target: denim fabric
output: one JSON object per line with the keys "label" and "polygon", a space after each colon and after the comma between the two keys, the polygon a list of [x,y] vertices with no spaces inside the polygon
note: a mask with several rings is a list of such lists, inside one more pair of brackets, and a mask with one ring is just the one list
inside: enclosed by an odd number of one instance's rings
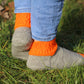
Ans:
{"label": "denim fabric", "polygon": [[15,10],[14,12],[17,13],[25,13],[23,12],[28,13],[26,12],[30,13],[31,11],[31,0],[14,0]]}
{"label": "denim fabric", "polygon": [[56,37],[57,29],[62,13],[63,4],[64,0],[14,0],[15,6],[15,13],[31,12],[31,26],[32,38],[36,40],[43,41],[48,41],[52,40]]}
{"label": "denim fabric", "polygon": [[56,37],[57,29],[62,13],[63,3],[64,0],[31,0],[31,24],[32,38],[36,40],[43,41],[48,41],[52,40]]}

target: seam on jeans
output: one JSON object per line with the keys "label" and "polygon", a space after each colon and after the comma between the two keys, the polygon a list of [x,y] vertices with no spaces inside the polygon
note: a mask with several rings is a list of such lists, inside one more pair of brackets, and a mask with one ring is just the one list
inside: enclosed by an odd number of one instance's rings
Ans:
{"label": "seam on jeans", "polygon": [[[31,35],[37,38],[39,38],[39,37],[33,34]],[[57,36],[55,35],[51,36],[50,37],[50,38],[54,36]],[[47,38],[46,36],[45,39]],[[56,33],[57,33],[57,32],[56,31]],[[40,36],[40,38],[41,38],[41,37]],[[43,38],[43,37],[42,36],[42,38]]]}
{"label": "seam on jeans", "polygon": [[57,36],[55,35],[50,37],[42,38],[40,36],[40,38],[34,35],[32,35],[33,40],[35,37],[36,41],[38,39],[40,41],[48,41],[52,40]]}
{"label": "seam on jeans", "polygon": [[14,13],[22,13],[27,12],[31,12],[31,8],[26,8],[22,9],[16,9],[15,8]]}
{"label": "seam on jeans", "polygon": [[16,10],[21,9],[32,9],[30,8],[15,8]]}

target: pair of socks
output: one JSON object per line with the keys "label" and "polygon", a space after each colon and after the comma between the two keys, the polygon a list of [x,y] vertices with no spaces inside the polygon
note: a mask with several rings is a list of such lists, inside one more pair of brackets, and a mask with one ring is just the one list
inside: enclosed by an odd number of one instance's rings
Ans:
{"label": "pair of socks", "polygon": [[[33,42],[31,35],[31,31],[30,27],[31,29],[30,13],[20,13],[16,14],[16,16],[15,29],[14,27],[15,31],[13,35],[12,44],[12,53],[14,57],[22,59],[27,60],[27,67],[28,67],[34,70],[45,69],[53,68],[57,68],[61,69],[65,67],[69,67],[73,65],[72,64],[76,63],[74,64],[77,65],[84,64],[84,59],[83,61],[84,54],[78,54],[65,49],[58,46],[56,42],[56,38],[52,40],[47,42],[41,41],[35,41]],[[29,54],[28,53],[26,50],[27,50],[30,49]]]}
{"label": "pair of socks", "polygon": [[[35,41],[34,40],[33,45],[32,42],[31,38],[32,40],[31,35],[31,21],[30,17],[31,19],[31,14],[29,13],[17,13],[16,16],[15,26],[14,29],[15,31],[13,35],[12,43],[13,47],[15,46],[17,51],[18,48],[19,51],[28,50],[31,46],[31,48],[29,54],[29,55],[44,56],[53,56],[57,49],[57,47],[56,38],[52,40],[47,42],[43,41]],[[32,48],[31,45],[32,43],[32,47],[33,46]],[[15,55],[15,52],[14,53]]]}

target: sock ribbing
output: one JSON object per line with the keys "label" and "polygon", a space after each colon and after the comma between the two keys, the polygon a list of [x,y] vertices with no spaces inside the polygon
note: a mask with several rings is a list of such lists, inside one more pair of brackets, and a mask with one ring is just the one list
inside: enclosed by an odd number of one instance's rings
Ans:
{"label": "sock ribbing", "polygon": [[31,18],[31,14],[29,13],[16,13],[16,17],[14,30],[17,28],[22,27],[26,27],[30,28],[31,26],[31,20],[30,22]]}
{"label": "sock ribbing", "polygon": [[83,57],[84,57],[84,54],[79,54]]}
{"label": "sock ribbing", "polygon": [[29,52],[29,55],[38,56],[53,56],[55,53],[58,47],[56,42],[56,38],[50,41],[44,42],[46,41],[34,41],[34,43],[33,43],[31,48]]}

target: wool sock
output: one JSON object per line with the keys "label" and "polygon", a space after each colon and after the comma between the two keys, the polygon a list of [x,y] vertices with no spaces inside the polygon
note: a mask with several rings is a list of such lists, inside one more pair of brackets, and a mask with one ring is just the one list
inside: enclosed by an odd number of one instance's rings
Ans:
{"label": "wool sock", "polygon": [[31,28],[30,14],[31,13],[17,13],[16,16],[16,18],[14,30],[15,30],[12,38],[12,53],[13,57],[21,59],[26,60],[28,56],[28,52],[24,51],[30,49],[31,46],[33,41],[31,35],[31,30],[30,26]]}
{"label": "wool sock", "polygon": [[57,44],[55,40],[57,39],[55,39],[53,40],[48,42],[36,41],[33,43],[31,48],[29,52],[29,56],[27,60],[27,67],[33,70],[38,70],[53,69],[63,69],[64,67],[68,68],[74,66],[83,65],[84,63],[84,56],[83,58],[84,54],[79,54],[66,49],[58,46],[57,48]]}
{"label": "wool sock", "polygon": [[57,38],[54,39],[50,41],[34,41],[31,48],[29,52],[29,55],[40,56],[53,56],[54,55],[56,51],[58,46],[57,47],[56,39]]}
{"label": "wool sock", "polygon": [[31,14],[29,13],[16,13],[16,17],[14,30],[20,27],[25,27],[30,28],[31,26],[31,19],[30,21],[31,17]]}
{"label": "wool sock", "polygon": [[28,52],[29,51],[25,51],[22,49],[26,47],[21,48],[23,47],[19,48],[21,47],[17,47],[13,45],[12,46],[12,56],[15,58],[23,60],[27,60],[29,55]]}

